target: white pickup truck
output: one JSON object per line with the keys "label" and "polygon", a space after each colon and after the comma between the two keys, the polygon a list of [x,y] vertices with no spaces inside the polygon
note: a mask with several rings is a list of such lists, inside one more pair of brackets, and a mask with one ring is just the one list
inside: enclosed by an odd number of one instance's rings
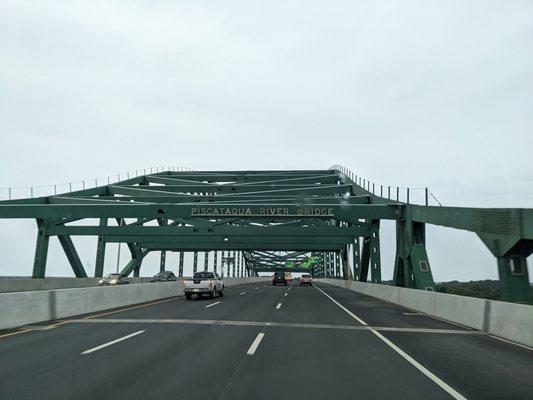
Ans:
{"label": "white pickup truck", "polygon": [[184,280],[183,283],[185,296],[187,300],[190,300],[193,294],[197,294],[199,298],[204,294],[208,294],[213,299],[218,293],[219,297],[223,297],[224,285],[223,280],[216,272],[196,272],[191,279]]}

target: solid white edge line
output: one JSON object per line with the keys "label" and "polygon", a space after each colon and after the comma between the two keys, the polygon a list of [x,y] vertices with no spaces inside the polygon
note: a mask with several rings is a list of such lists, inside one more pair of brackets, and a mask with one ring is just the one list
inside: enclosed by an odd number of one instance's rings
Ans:
{"label": "solid white edge line", "polygon": [[[406,353],[396,345],[377,331],[373,329],[368,329],[370,331],[406,360],[450,395],[457,400],[467,400],[466,398],[431,372]],[[315,286],[317,289],[331,300],[346,312],[363,325],[367,325],[368,324],[343,306],[338,302],[322,290]]]}
{"label": "solid white edge line", "polygon": [[509,344],[521,347],[528,350],[533,351],[533,348],[526,345],[525,345],[507,340],[491,334],[489,336],[493,338]]}
{"label": "solid white edge line", "polygon": [[276,309],[280,309],[282,304],[283,303],[278,303],[276,307]]}
{"label": "solid white edge line", "polygon": [[220,303],[222,302],[220,301],[216,301],[218,302],[212,303],[210,304],[205,306],[205,308],[208,308]]}
{"label": "solid white edge line", "polygon": [[101,349],[112,345],[117,343],[135,336],[145,332],[144,330],[141,330],[125,336],[114,340],[95,347],[82,352],[81,355],[89,354],[96,351]]}
{"label": "solid white edge line", "polygon": [[369,330],[374,334],[390,347],[394,350],[405,359],[426,376],[434,382],[449,394],[455,399],[460,400],[467,400],[466,398],[431,372],[423,366],[384,336],[380,333],[372,329]]}
{"label": "solid white edge line", "polygon": [[360,318],[354,314],[349,310],[343,306],[329,295],[322,290],[316,286],[314,286],[314,287],[326,296],[338,306],[360,323],[363,325],[367,325],[367,323]]}
{"label": "solid white edge line", "polygon": [[262,332],[260,332],[255,339],[251,345],[247,352],[247,355],[254,355],[254,354],[262,340],[265,334]]}

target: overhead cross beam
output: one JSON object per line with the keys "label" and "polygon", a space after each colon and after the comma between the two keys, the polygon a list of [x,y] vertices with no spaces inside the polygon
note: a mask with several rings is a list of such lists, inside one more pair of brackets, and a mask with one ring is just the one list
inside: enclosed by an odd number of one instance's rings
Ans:
{"label": "overhead cross beam", "polygon": [[[183,252],[194,252],[196,270],[198,251],[242,251],[242,263],[232,265],[239,274],[244,264],[247,273],[282,268],[289,262],[296,266],[313,257],[321,259],[314,271],[325,276],[341,276],[346,279],[381,281],[380,220],[391,220],[397,223],[397,250],[394,279],[396,285],[432,290],[434,285],[425,242],[425,224],[433,224],[475,232],[497,258],[504,299],[527,300],[530,293],[527,268],[527,256],[533,252],[533,209],[492,209],[419,206],[400,202],[374,193],[370,186],[342,168],[333,168],[326,170],[198,171],[168,171],[146,174],[107,185],[37,198],[0,201],[0,218],[36,218],[38,228],[33,277],[45,277],[49,238],[57,235],[76,277],[87,275],[71,238],[77,236],[97,236],[95,276],[103,276],[107,243],[127,243],[132,258],[122,271],[127,274],[139,274],[143,258],[151,251],[161,251],[160,270],[166,267],[166,251],[180,251],[179,271],[183,273]],[[121,221],[119,226],[111,226],[108,219]],[[92,225],[86,221],[94,218],[99,222]]]}

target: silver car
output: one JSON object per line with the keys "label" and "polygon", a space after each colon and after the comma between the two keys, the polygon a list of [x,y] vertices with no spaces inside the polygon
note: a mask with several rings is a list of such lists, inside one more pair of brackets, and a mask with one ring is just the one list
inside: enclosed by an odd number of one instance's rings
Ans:
{"label": "silver car", "polygon": [[208,294],[212,299],[218,294],[220,298],[223,296],[224,284],[222,278],[217,273],[204,271],[205,272],[196,272],[192,278],[183,281],[184,291],[186,299],[190,300],[193,294],[197,294],[199,298],[204,294]]}
{"label": "silver car", "polygon": [[121,273],[111,273],[102,278],[99,282],[99,286],[114,285],[116,285],[129,284],[129,280],[128,280],[126,275]]}

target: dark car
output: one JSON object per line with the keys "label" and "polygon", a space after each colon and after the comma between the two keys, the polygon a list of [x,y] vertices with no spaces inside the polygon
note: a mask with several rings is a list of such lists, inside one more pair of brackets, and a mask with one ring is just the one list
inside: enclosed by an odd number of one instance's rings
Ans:
{"label": "dark car", "polygon": [[286,286],[287,284],[285,273],[281,271],[276,271],[278,272],[275,272],[272,278],[272,285],[282,284]]}
{"label": "dark car", "polygon": [[110,285],[116,285],[129,284],[129,280],[128,280],[126,275],[121,273],[111,273],[102,278],[99,282],[99,286]]}
{"label": "dark car", "polygon": [[150,282],[161,282],[176,281],[177,279],[173,272],[169,271],[162,271],[155,275],[151,278]]}

